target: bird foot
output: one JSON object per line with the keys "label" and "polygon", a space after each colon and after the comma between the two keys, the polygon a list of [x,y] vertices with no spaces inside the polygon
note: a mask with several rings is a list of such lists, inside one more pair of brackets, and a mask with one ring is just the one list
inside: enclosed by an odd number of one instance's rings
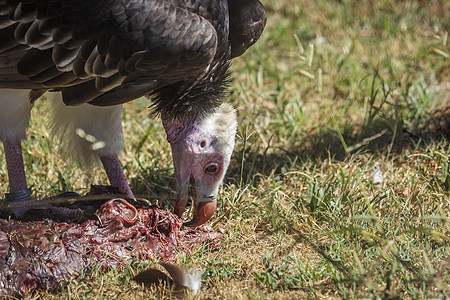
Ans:
{"label": "bird foot", "polygon": [[35,215],[43,215],[45,218],[53,215],[58,215],[59,218],[76,221],[80,220],[84,217],[83,212],[79,209],[71,209],[71,208],[55,206],[49,203],[60,198],[73,197],[81,197],[79,194],[71,192],[61,194],[58,196],[51,197],[38,201],[36,199],[32,198],[28,189],[23,189],[15,192],[6,194],[6,199],[9,204],[9,210],[15,219],[28,219],[30,215],[39,212]]}
{"label": "bird foot", "polygon": [[13,192],[5,194],[5,198],[9,203],[9,208],[12,213],[16,217],[22,217],[28,210],[36,208],[35,206],[38,204],[31,196],[30,191],[26,188]]}

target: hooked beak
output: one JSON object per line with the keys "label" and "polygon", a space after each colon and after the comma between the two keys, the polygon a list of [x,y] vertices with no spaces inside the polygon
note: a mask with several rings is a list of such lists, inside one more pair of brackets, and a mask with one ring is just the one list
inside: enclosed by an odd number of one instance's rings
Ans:
{"label": "hooked beak", "polygon": [[206,202],[194,203],[194,209],[193,218],[192,220],[188,222],[184,222],[183,225],[189,227],[196,227],[204,224],[211,218],[214,213],[216,209],[217,201],[214,201],[210,202]]}
{"label": "hooked beak", "polygon": [[185,222],[182,224],[185,226],[192,227],[196,227],[204,224],[211,218],[214,213],[216,209],[217,203],[217,196],[218,188],[205,186],[201,184],[197,184],[192,174],[189,179],[179,186],[178,185],[177,201],[175,205],[174,212],[177,216],[181,217],[185,209],[188,199],[188,190],[189,182],[192,186],[193,196],[193,217],[191,221]]}

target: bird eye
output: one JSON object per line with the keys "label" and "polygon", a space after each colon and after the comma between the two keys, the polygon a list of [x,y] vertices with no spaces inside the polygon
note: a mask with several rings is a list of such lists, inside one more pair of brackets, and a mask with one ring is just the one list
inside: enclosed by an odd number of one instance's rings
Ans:
{"label": "bird eye", "polygon": [[210,164],[206,166],[204,170],[206,173],[213,174],[217,173],[219,169],[217,164]]}
{"label": "bird eye", "polygon": [[200,146],[202,148],[204,148],[206,145],[206,141],[201,141]]}

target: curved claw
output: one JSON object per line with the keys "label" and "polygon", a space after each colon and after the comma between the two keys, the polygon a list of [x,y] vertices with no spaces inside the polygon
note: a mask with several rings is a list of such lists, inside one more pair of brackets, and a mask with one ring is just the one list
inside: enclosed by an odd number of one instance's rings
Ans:
{"label": "curved claw", "polygon": [[183,225],[189,227],[196,227],[201,225],[205,223],[211,218],[214,213],[216,209],[217,203],[217,201],[213,201],[209,202],[201,202],[195,206],[193,214],[193,218],[192,220],[188,222],[184,222]]}

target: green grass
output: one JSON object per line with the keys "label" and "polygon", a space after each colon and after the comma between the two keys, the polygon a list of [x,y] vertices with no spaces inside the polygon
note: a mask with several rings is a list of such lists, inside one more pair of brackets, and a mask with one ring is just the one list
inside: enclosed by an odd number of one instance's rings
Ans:
{"label": "green grass", "polygon": [[[450,6],[449,1],[398,1],[390,0],[362,1],[350,0],[284,1],[266,0],[268,23],[261,40],[233,63],[234,78],[228,100],[237,108],[239,116],[239,134],[227,178],[220,194],[218,210],[210,223],[226,235],[223,249],[214,253],[204,248],[179,258],[180,264],[205,270],[200,299],[255,299],[346,298],[426,299],[450,296],[450,154],[449,131],[435,130],[435,121],[443,111],[449,119],[450,70],[448,41]],[[122,161],[135,193],[169,210],[174,197],[174,181],[169,148],[160,120],[148,118],[148,99],[141,99],[125,106],[123,118],[126,143]],[[67,163],[59,157],[44,118],[35,112],[25,147],[26,166],[32,187],[40,196],[51,195],[66,189],[82,192],[87,190],[90,183],[104,183],[107,179],[100,169],[85,172]],[[95,269],[56,293],[43,292],[37,297],[86,299],[161,298],[171,296],[162,289],[145,290],[129,279],[152,262],[135,262],[125,268],[104,273]],[[0,191],[7,191],[5,164],[0,162]],[[378,168],[383,176],[382,183],[373,182],[373,174]],[[44,109],[47,104],[40,102],[35,109]]]}

